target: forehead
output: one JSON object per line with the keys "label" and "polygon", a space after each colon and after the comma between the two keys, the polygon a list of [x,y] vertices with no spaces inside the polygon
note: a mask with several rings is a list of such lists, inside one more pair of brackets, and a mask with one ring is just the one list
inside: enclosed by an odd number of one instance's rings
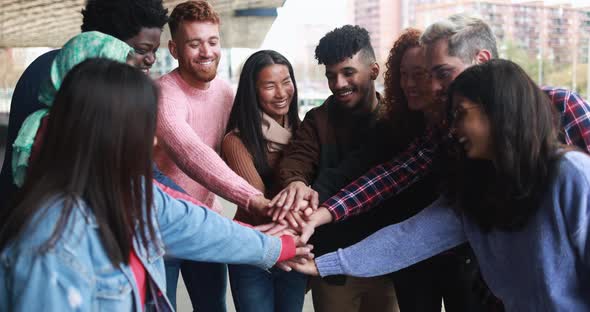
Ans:
{"label": "forehead", "polygon": [[258,74],[258,82],[265,82],[284,79],[290,76],[289,71],[287,66],[282,64],[273,64],[264,67]]}
{"label": "forehead", "polygon": [[353,68],[357,70],[366,69],[370,68],[368,63],[364,60],[361,51],[359,51],[351,57],[346,58],[340,62],[335,64],[325,66],[327,72],[337,72],[343,70],[347,68]]}
{"label": "forehead", "polygon": [[126,41],[128,44],[133,46],[142,44],[159,45],[161,33],[161,29],[156,27],[154,28],[141,28],[140,32],[136,35]]}
{"label": "forehead", "polygon": [[185,36],[186,38],[191,40],[196,39],[203,40],[207,40],[211,38],[219,38],[219,25],[208,21],[203,22],[199,21],[183,21],[180,25],[179,32]]}
{"label": "forehead", "polygon": [[433,69],[435,67],[447,64],[448,65],[453,65],[462,66],[466,65],[461,61],[461,59],[455,56],[450,56],[448,52],[448,39],[442,38],[432,43],[426,47],[426,64],[429,69]]}
{"label": "forehead", "polygon": [[401,62],[401,67],[424,67],[425,65],[425,53],[423,48],[419,47],[414,47],[407,49],[404,53]]}

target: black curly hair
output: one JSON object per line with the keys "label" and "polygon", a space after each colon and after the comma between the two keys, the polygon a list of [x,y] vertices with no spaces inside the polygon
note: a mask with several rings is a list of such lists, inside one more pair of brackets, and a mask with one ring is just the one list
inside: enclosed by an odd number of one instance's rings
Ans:
{"label": "black curly hair", "polygon": [[135,36],[140,32],[142,28],[158,28],[162,29],[168,20],[167,14],[168,10],[164,8],[162,0],[88,0],[86,7],[82,10],[83,20],[81,28],[82,32],[91,31],[99,31],[103,33],[111,35],[121,40],[125,41]]}
{"label": "black curly hair", "polygon": [[370,37],[367,30],[357,25],[346,25],[340,28],[337,28],[327,33],[324,37],[320,39],[319,43],[315,50],[315,57],[318,61],[319,64],[330,65],[336,64],[342,61],[346,58],[352,58],[357,52],[362,51],[364,57],[367,62],[375,62],[375,54],[370,41]]}

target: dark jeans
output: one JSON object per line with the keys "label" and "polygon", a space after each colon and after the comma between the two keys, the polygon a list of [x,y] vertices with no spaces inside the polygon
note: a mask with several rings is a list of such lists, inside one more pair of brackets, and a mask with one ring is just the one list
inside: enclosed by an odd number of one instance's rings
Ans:
{"label": "dark jeans", "polygon": [[194,311],[219,312],[226,312],[227,268],[227,264],[198,262],[173,259],[166,259],[165,263],[167,287],[167,295],[176,311],[176,294],[179,272],[182,272],[183,279],[187,289]]}
{"label": "dark jeans", "polygon": [[454,312],[489,311],[480,295],[474,288],[478,278],[478,266],[472,251],[468,245],[462,245],[455,248],[392,274],[394,281],[400,312],[414,311],[421,312],[441,312],[441,303],[444,299],[445,311]]}
{"label": "dark jeans", "polygon": [[307,283],[307,277],[297,272],[286,272],[274,267],[268,271],[253,266],[245,265],[228,265],[231,289],[236,311],[241,312],[272,312],[276,311],[285,312],[301,312],[303,307],[305,291]]}

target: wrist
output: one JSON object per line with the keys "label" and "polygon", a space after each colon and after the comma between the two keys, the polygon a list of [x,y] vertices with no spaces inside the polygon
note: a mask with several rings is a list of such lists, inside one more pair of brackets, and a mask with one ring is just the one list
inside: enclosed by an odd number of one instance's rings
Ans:
{"label": "wrist", "polygon": [[315,224],[315,227],[320,226],[324,224],[330,223],[333,221],[333,217],[330,211],[326,208],[322,206],[320,206],[309,218],[311,222]]}
{"label": "wrist", "polygon": [[260,212],[265,209],[270,201],[260,194],[259,194],[250,198],[249,203],[247,210],[252,213],[256,213]]}

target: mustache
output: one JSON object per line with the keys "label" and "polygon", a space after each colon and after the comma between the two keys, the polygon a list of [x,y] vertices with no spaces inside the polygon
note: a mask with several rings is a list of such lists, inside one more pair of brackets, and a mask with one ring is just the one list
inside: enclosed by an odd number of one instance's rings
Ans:
{"label": "mustache", "polygon": [[348,88],[343,88],[335,90],[334,94],[335,93],[343,93],[351,91],[355,91],[357,89],[353,87],[346,87]]}

